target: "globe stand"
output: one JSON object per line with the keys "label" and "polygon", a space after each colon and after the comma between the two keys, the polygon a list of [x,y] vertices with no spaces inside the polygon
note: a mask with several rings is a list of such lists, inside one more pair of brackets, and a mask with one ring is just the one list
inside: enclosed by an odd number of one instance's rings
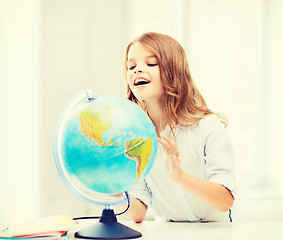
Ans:
{"label": "globe stand", "polygon": [[87,239],[129,239],[138,238],[142,236],[142,234],[141,233],[126,226],[117,222],[117,218],[112,209],[104,209],[100,218],[99,222],[92,225],[75,233],[74,237],[78,238]]}

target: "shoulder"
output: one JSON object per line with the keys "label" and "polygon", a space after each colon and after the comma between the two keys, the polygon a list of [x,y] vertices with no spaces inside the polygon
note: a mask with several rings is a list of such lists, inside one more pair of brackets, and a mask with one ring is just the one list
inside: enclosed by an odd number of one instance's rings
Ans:
{"label": "shoulder", "polygon": [[197,132],[201,133],[204,132],[204,133],[217,130],[223,130],[225,129],[224,125],[220,120],[215,114],[211,114],[207,116],[206,116],[198,121],[192,125],[189,125],[184,127],[180,125],[179,126],[182,131],[189,132]]}
{"label": "shoulder", "polygon": [[206,116],[195,123],[195,124],[184,127],[180,127],[180,132],[182,136],[198,138],[203,144],[206,142],[207,138],[213,135],[215,136],[226,135],[226,131],[225,126],[218,117],[214,114],[209,114],[211,115]]}
{"label": "shoulder", "polygon": [[215,141],[217,139],[224,139],[229,140],[226,138],[228,138],[226,130],[224,125],[220,120],[215,114],[210,114],[212,115],[209,115],[200,120],[197,124],[198,124],[201,136],[201,137],[205,142],[209,139],[213,140]]}
{"label": "shoulder", "polygon": [[204,133],[212,131],[225,131],[225,126],[215,114],[211,114],[207,116],[198,121],[198,125],[202,132]]}
{"label": "shoulder", "polygon": [[211,114],[207,116],[198,121],[198,125],[202,128],[208,128],[213,127],[211,128],[219,127],[223,129],[224,129],[224,124],[222,123],[221,122],[219,118],[214,114]]}

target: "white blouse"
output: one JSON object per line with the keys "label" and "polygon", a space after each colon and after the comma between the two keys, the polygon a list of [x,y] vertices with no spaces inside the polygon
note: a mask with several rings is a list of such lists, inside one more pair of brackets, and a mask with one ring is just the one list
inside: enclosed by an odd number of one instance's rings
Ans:
{"label": "white blouse", "polygon": [[[235,178],[234,155],[232,146],[223,124],[219,120],[216,115],[209,115],[192,126],[179,129],[175,129],[176,140],[178,148],[180,152],[181,168],[189,174],[204,180],[218,183],[226,187],[235,196]],[[163,150],[159,143],[155,162],[151,171],[143,182],[130,191],[132,195],[143,202],[152,209],[155,214],[162,219],[174,221],[230,221],[229,215],[230,211],[223,212],[212,207],[201,201],[178,185],[171,180],[166,171],[163,158]],[[160,135],[163,136],[168,136],[170,131],[169,125]]]}

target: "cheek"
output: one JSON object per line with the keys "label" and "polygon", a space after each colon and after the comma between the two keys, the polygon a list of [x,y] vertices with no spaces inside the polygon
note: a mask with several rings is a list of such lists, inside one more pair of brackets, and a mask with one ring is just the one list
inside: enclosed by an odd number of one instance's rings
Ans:
{"label": "cheek", "polygon": [[127,80],[127,82],[130,86],[131,82],[131,75],[128,71],[126,76]]}
{"label": "cheek", "polygon": [[127,82],[131,90],[133,89],[132,75],[132,73],[128,72],[126,78],[127,76]]}
{"label": "cheek", "polygon": [[158,79],[157,82],[159,86],[160,89],[164,89],[164,88],[163,84],[161,80],[161,76],[159,71],[156,71],[155,74],[155,79]]}
{"label": "cheek", "polygon": [[132,72],[131,71],[127,71],[126,75],[128,82],[130,80],[132,76]]}
{"label": "cheek", "polygon": [[156,68],[152,73],[155,77],[155,78],[160,80],[161,82],[160,78],[161,80],[160,68]]}

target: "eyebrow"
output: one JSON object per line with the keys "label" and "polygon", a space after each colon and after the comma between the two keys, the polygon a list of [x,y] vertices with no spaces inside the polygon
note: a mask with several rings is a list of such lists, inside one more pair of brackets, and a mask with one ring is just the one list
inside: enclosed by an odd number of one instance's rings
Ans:
{"label": "eyebrow", "polygon": [[[148,59],[151,58],[156,58],[156,59],[158,58],[154,55],[149,55],[144,58]],[[135,61],[135,58],[131,58],[127,60],[127,62],[131,61]]]}

